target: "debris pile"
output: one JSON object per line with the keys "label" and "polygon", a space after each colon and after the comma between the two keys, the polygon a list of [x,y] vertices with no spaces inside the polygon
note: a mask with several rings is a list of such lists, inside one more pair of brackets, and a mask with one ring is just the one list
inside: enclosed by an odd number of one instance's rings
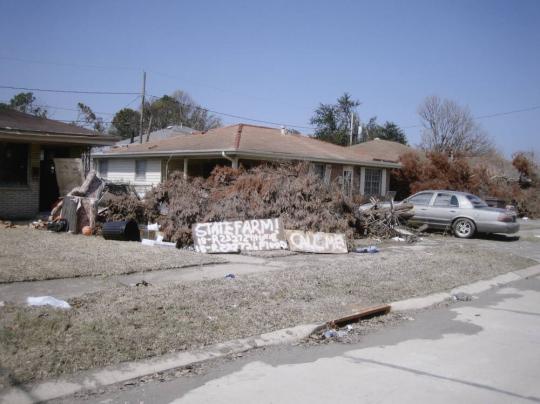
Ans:
{"label": "debris pile", "polygon": [[159,185],[147,194],[145,202],[149,220],[158,222],[167,239],[176,242],[179,247],[193,244],[191,226],[197,222],[209,222],[233,220],[244,220],[264,218],[280,218],[285,228],[319,232],[344,233],[350,241],[358,232],[354,206],[350,200],[343,195],[337,184],[326,184],[311,172],[308,164],[279,163],[259,166],[246,170],[227,167],[217,167],[207,180],[199,178],[183,179],[181,174],[173,174],[170,179]]}
{"label": "debris pile", "polygon": [[371,204],[360,208],[358,212],[358,220],[362,235],[367,236],[381,238],[386,238],[401,237],[405,238],[409,241],[414,241],[414,234],[403,228],[404,224],[413,216],[412,210],[414,206],[411,204],[395,204],[392,202],[382,203],[371,197]]}
{"label": "debris pile", "polygon": [[46,228],[55,231],[68,231],[77,234],[83,232],[86,234],[99,231],[102,222],[120,219],[140,219],[144,218],[144,209],[133,187],[129,185],[120,185],[107,182],[97,176],[95,172],[91,171],[81,186],[75,188],[59,201],[51,212],[48,223],[43,227],[43,223],[33,222],[32,227],[38,229]]}

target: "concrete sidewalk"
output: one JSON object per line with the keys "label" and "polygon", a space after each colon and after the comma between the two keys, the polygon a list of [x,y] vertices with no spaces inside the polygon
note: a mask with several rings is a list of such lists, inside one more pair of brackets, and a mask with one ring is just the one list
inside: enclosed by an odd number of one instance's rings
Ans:
{"label": "concrete sidewalk", "polygon": [[284,269],[288,264],[277,260],[268,260],[263,258],[234,254],[218,255],[229,262],[224,263],[200,265],[174,269],[135,273],[126,275],[98,276],[93,277],[89,276],[74,278],[66,278],[38,281],[28,281],[0,284],[0,300],[23,304],[28,296],[40,296],[49,295],[61,299],[67,299],[102,290],[115,287],[127,287],[144,280],[154,285],[168,285],[172,283],[179,283],[221,278],[230,273],[238,275],[260,272],[266,272]]}

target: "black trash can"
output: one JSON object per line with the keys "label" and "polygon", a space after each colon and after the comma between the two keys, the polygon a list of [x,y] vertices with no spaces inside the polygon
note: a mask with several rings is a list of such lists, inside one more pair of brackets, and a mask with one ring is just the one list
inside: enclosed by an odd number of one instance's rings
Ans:
{"label": "black trash can", "polygon": [[140,241],[140,234],[138,225],[136,221],[131,220],[129,221],[120,221],[108,222],[104,224],[102,230],[102,234],[103,238],[108,240],[131,241]]}

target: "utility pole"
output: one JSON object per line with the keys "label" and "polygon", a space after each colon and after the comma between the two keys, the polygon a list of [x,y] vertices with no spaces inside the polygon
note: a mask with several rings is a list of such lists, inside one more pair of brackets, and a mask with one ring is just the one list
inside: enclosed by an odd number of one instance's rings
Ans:
{"label": "utility pole", "polygon": [[143,81],[141,97],[141,106],[140,121],[139,140],[142,145],[142,143],[144,131],[143,125],[144,115],[145,93],[146,81],[146,72],[143,71]]}
{"label": "utility pole", "polygon": [[350,134],[349,145],[352,146],[353,142],[353,136],[354,118],[354,111],[351,111],[351,117],[350,130]]}

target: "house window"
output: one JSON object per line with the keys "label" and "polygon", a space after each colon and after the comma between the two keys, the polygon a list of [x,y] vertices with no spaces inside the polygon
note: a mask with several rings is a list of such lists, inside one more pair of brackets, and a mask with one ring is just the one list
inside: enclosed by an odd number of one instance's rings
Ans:
{"label": "house window", "polygon": [[365,168],[365,177],[364,194],[367,196],[377,196],[381,195],[382,181],[382,169],[372,168]]}
{"label": "house window", "polygon": [[353,170],[351,169],[344,169],[343,172],[343,188],[342,188],[345,195],[350,196],[352,195],[352,186]]}
{"label": "house window", "polygon": [[331,164],[327,164],[325,167],[324,182],[326,184],[330,184],[331,180],[332,169],[332,165]]}
{"label": "house window", "polygon": [[146,179],[146,165],[147,161],[145,160],[135,160],[135,180],[138,181],[145,181]]}
{"label": "house window", "polygon": [[324,179],[325,167],[323,164],[313,164],[312,166],[313,172],[316,176],[322,180]]}
{"label": "house window", "polygon": [[106,159],[102,159],[100,160],[99,161],[99,172],[101,177],[103,178],[107,178],[108,176],[108,160]]}
{"label": "house window", "polygon": [[28,184],[28,144],[8,143],[0,142],[0,186],[22,186]]}

